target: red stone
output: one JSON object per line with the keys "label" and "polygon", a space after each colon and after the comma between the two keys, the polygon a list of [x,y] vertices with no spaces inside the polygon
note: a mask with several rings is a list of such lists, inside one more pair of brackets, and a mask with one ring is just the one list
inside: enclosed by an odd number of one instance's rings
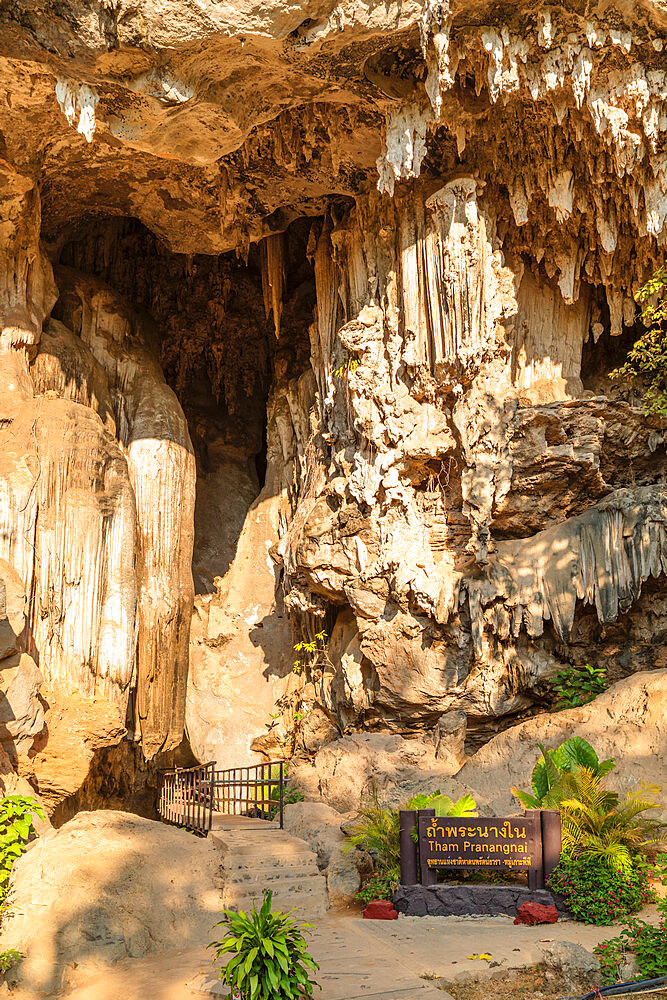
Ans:
{"label": "red stone", "polygon": [[373,900],[367,906],[363,912],[363,918],[368,919],[393,920],[398,918],[398,913],[390,900]]}
{"label": "red stone", "polygon": [[552,905],[545,905],[535,902],[528,901],[521,904],[518,908],[514,924],[522,924],[533,925],[547,923],[555,923],[558,919],[558,913],[556,907]]}

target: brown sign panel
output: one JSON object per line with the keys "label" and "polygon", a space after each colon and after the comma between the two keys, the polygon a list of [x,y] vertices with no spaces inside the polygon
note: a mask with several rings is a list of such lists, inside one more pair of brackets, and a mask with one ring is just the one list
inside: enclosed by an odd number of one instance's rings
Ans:
{"label": "brown sign panel", "polygon": [[419,813],[419,849],[422,869],[455,868],[461,869],[482,868],[510,868],[519,872],[542,867],[542,845],[540,815],[535,813],[520,817],[460,818],[427,816]]}

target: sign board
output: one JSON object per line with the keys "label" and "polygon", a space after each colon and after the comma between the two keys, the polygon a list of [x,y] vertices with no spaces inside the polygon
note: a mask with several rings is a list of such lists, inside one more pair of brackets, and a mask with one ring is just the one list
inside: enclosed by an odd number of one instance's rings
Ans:
{"label": "sign board", "polygon": [[444,868],[463,870],[482,868],[496,868],[523,871],[542,868],[543,860],[541,823],[539,811],[520,817],[500,818],[496,817],[482,818],[476,817],[462,818],[426,816],[421,810],[418,821],[420,858],[422,871]]}

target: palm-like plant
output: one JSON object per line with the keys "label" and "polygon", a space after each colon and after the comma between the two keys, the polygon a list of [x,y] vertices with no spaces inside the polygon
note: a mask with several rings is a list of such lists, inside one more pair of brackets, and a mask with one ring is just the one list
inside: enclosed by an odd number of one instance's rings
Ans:
{"label": "palm-like plant", "polygon": [[642,814],[659,807],[654,798],[660,791],[660,786],[645,783],[639,785],[620,802],[617,793],[601,787],[602,776],[590,768],[582,767],[576,771],[564,774],[561,779],[560,794],[561,825],[564,849],[574,855],[586,855],[600,859],[612,870],[622,870],[628,873],[632,870],[634,858],[638,855],[655,853],[664,841],[665,823]]}

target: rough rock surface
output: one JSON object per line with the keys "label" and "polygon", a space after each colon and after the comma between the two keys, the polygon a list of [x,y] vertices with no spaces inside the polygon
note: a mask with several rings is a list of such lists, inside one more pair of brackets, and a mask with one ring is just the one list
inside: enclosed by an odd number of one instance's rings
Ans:
{"label": "rough rock surface", "polygon": [[432,739],[405,739],[397,735],[374,733],[357,733],[324,745],[312,758],[291,765],[290,777],[295,786],[311,797],[320,796],[339,813],[349,812],[372,802],[375,796],[384,803],[396,804],[414,792],[425,790],[426,786],[433,790],[459,770],[460,760],[453,767],[450,761],[438,759]]}
{"label": "rough rock surface", "polygon": [[[605,665],[611,682],[667,661],[665,434],[660,418],[643,416],[638,390],[607,379],[640,331],[634,294],[664,260],[667,217],[665,16],[658,2],[527,5],[437,0],[358,4],[328,0],[258,6],[187,0],[42,5],[20,0],[0,8],[0,177],[0,556],[19,577],[27,602],[19,653],[32,657],[51,699],[41,754],[57,741],[48,721],[79,696],[117,717],[106,730],[110,743],[129,733],[148,758],[173,750],[186,732],[196,757],[231,765],[308,752],[364,729],[420,738],[453,711],[477,721],[503,720],[548,698],[550,680],[566,664]],[[39,725],[33,668],[12,689],[26,733]],[[460,749],[436,751],[434,773],[450,772],[462,761]],[[335,800],[345,808],[368,790],[358,783]]]}
{"label": "rough rock surface", "polygon": [[552,748],[572,736],[580,736],[593,743],[601,759],[615,757],[618,765],[607,781],[622,793],[641,782],[658,783],[664,791],[657,797],[665,807],[667,731],[663,712],[667,697],[667,669],[635,674],[619,682],[582,708],[539,714],[500,733],[469,758],[462,767],[442,766],[434,755],[432,738],[410,739],[380,734],[357,734],[334,741],[321,748],[312,760],[293,765],[293,781],[303,790],[339,810],[357,809],[377,796],[381,804],[400,808],[413,794],[438,790],[455,798],[471,793],[485,815],[507,815],[516,812],[519,805],[510,792],[511,786],[529,789],[532,771],[539,754],[538,742]]}
{"label": "rough rock surface", "polygon": [[222,904],[218,885],[219,854],[211,843],[174,828],[122,812],[82,812],[58,830],[43,835],[14,866],[11,885],[12,913],[3,926],[2,949],[15,948],[28,957],[14,970],[19,983],[36,994],[57,992],[65,968],[76,962],[82,971],[108,966],[127,956],[138,957],[162,950],[198,946],[208,940]]}

